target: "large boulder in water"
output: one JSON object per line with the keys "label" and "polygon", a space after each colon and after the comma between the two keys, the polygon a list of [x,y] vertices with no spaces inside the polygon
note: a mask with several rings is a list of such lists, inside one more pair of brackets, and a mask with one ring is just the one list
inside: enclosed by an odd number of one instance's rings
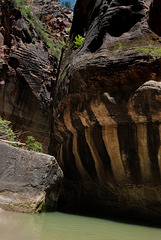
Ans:
{"label": "large boulder in water", "polygon": [[43,204],[47,196],[47,193],[52,186],[52,196],[54,195],[53,199],[56,202],[59,196],[59,191],[55,184],[59,182],[57,181],[62,178],[63,174],[55,158],[52,156],[32,151],[23,150],[9,145],[5,143],[0,142],[0,208],[7,210],[11,210],[25,212],[35,212],[40,211]]}

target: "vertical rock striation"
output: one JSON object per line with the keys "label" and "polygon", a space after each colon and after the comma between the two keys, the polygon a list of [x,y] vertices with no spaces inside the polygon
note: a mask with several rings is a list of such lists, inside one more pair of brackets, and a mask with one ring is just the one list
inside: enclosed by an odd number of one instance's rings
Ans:
{"label": "vertical rock striation", "polygon": [[[160,17],[160,1],[138,0],[102,0],[88,1],[78,0],[75,7],[73,23],[71,30],[71,40],[61,63],[61,69],[56,86],[54,100],[54,110],[53,117],[54,121],[52,138],[49,150],[54,153],[63,170],[68,189],[64,194],[66,201],[73,206],[82,209],[90,209],[94,212],[102,212],[107,215],[112,213],[137,217],[156,219],[161,217],[161,192],[160,188],[161,176],[161,72],[161,40],[159,31]],[[74,39],[78,34],[86,38],[79,50],[74,50]],[[159,24],[155,25],[158,20]]]}

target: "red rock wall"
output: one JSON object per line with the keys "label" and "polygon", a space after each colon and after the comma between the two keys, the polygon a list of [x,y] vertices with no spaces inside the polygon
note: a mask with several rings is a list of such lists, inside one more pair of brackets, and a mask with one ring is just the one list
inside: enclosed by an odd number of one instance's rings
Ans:
{"label": "red rock wall", "polygon": [[[14,130],[18,130],[21,136],[21,140],[24,141],[27,135],[32,135],[39,141],[43,143],[44,152],[47,152],[50,136],[51,116],[51,105],[52,101],[51,94],[51,87],[55,85],[58,63],[58,56],[52,56],[49,47],[41,41],[33,27],[27,19],[23,18],[21,12],[15,8],[11,1],[7,0],[3,0],[0,4],[0,50],[1,55],[0,66],[0,114],[2,117],[11,121]],[[43,21],[47,24],[49,15],[51,20],[56,22],[62,19],[63,28],[57,22],[57,29],[56,29],[58,36],[54,35],[54,28],[52,37],[55,36],[53,40],[53,45],[59,41],[58,37],[67,35],[67,28],[71,25],[72,11],[64,9],[58,1],[53,1],[50,3],[45,3],[41,1],[40,5],[34,5],[30,0],[30,5],[38,16],[42,13]],[[69,24],[65,25],[64,20]]]}
{"label": "red rock wall", "polygon": [[[160,161],[161,157],[160,143],[161,139],[160,118],[161,112],[161,55],[155,52],[161,50],[160,37],[150,29],[148,20],[151,13],[150,2],[135,0],[88,1],[77,0],[71,34],[71,42],[62,61],[60,75],[56,86],[54,102],[53,127],[54,139],[51,148],[63,170],[66,180],[71,184],[70,191],[66,191],[65,195],[68,203],[82,209],[103,212],[107,217],[109,213],[116,214],[143,217],[151,216],[153,218],[161,217],[160,207],[161,203],[160,193],[161,169]],[[78,33],[86,38],[79,50],[74,50],[74,38]]]}

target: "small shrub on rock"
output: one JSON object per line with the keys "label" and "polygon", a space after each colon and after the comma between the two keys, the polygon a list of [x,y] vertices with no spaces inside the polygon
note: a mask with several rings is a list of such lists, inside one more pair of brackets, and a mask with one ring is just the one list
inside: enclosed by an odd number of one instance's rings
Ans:
{"label": "small shrub on rock", "polygon": [[27,136],[26,147],[27,150],[30,150],[38,152],[42,152],[42,145],[39,141],[38,143],[33,136]]}
{"label": "small shrub on rock", "polygon": [[78,49],[83,43],[85,39],[85,38],[79,35],[75,37],[74,44],[74,49]]}
{"label": "small shrub on rock", "polygon": [[13,131],[10,126],[11,124],[11,122],[6,120],[3,120],[0,116],[0,138],[3,139],[10,141],[14,141],[16,140],[16,136],[14,132]]}
{"label": "small shrub on rock", "polygon": [[[0,139],[9,141],[13,143],[14,141],[14,145],[12,146],[18,147],[17,144],[19,144],[18,139],[16,138],[18,138],[11,128],[11,122],[6,120],[3,120],[0,116]],[[40,142],[36,141],[34,137],[32,136],[27,136],[27,139],[25,147],[24,146],[22,147],[20,146],[19,148],[23,149],[30,150],[38,152],[42,152],[42,144]]]}

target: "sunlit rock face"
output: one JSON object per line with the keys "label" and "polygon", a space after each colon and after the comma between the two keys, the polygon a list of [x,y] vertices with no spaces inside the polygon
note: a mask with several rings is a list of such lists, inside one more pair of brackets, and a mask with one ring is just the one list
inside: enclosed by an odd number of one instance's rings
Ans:
{"label": "sunlit rock face", "polygon": [[[155,24],[156,20],[160,21],[160,5],[159,1],[123,0],[77,0],[71,32],[71,41],[61,63],[61,69],[55,91],[53,118],[54,122],[50,149],[55,155],[64,172],[65,177],[68,182],[68,191],[64,192],[65,199],[72,206],[82,209],[90,209],[94,212],[102,212],[107,216],[111,214],[129,215],[131,217],[144,217],[151,216],[151,219],[161,218],[161,149],[160,145],[161,135],[161,56],[159,52],[161,48],[161,40],[159,31]],[[78,34],[85,37],[85,40],[80,48],[76,50],[73,49],[74,39]]]}
{"label": "sunlit rock face", "polygon": [[31,6],[36,15],[38,16],[41,21],[48,25],[54,35],[54,43],[57,43],[61,41],[62,39],[65,40],[68,38],[68,30],[71,26],[72,21],[73,17],[73,11],[70,9],[62,6],[59,0],[28,0],[28,5]]}

